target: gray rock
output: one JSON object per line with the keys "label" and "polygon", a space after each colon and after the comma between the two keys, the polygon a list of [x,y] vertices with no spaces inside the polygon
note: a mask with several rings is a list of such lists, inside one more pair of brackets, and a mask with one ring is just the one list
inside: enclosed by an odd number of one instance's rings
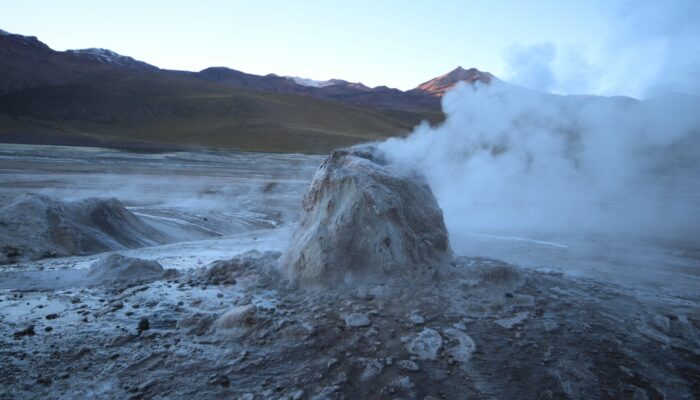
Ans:
{"label": "gray rock", "polygon": [[511,329],[515,326],[523,323],[529,316],[529,312],[519,312],[515,316],[508,318],[499,319],[494,321],[496,324],[506,329]]}
{"label": "gray rock", "polygon": [[461,363],[465,363],[469,361],[476,348],[475,342],[465,333],[459,330],[451,328],[446,328],[444,333],[450,340],[454,344],[446,348],[446,352],[455,360]]}
{"label": "gray rock", "polygon": [[275,264],[281,253],[272,251],[264,252],[260,252],[256,250],[251,250],[236,256],[228,260],[221,260],[213,262],[205,267],[196,271],[194,277],[203,282],[210,284],[235,284],[237,279],[244,275],[256,272],[264,271]]}
{"label": "gray rock", "polygon": [[91,284],[105,284],[129,282],[135,282],[152,281],[161,278],[164,272],[163,268],[157,261],[145,260],[123,256],[118,254],[112,254],[99,260],[92,265],[87,273],[86,278]]}
{"label": "gray rock", "polygon": [[462,321],[460,321],[453,324],[451,325],[456,329],[458,329],[464,331],[467,329],[466,324]]}
{"label": "gray rock", "polygon": [[177,322],[177,327],[185,330],[188,334],[192,334],[201,335],[207,332],[216,319],[216,315],[199,313],[188,315]]}
{"label": "gray rock", "polygon": [[302,389],[297,389],[290,393],[288,398],[292,400],[300,400],[304,397],[305,391]]}
{"label": "gray rock", "polygon": [[400,360],[397,364],[401,370],[406,371],[415,372],[420,370],[419,365],[414,362],[410,360]]}
{"label": "gray rock", "polygon": [[391,385],[392,386],[403,389],[411,389],[415,387],[415,386],[411,380],[408,376],[398,376],[392,380]]}
{"label": "gray rock", "polygon": [[424,322],[425,324],[425,319],[420,315],[415,312],[413,312],[409,317],[410,322],[414,325],[422,325]]}
{"label": "gray rock", "polygon": [[660,331],[666,334],[667,334],[671,331],[671,327],[670,320],[667,316],[659,314],[654,317],[652,321],[653,325]]}
{"label": "gray rock", "polygon": [[364,327],[370,325],[370,321],[366,314],[359,313],[351,313],[344,317],[345,322],[348,327]]}
{"label": "gray rock", "polygon": [[383,364],[379,361],[375,359],[365,359],[364,362],[364,367],[362,372],[360,376],[360,381],[366,381],[380,374],[383,368]]}
{"label": "gray rock", "polygon": [[475,275],[477,277],[479,284],[490,283],[488,284],[507,285],[517,284],[523,281],[523,276],[518,267],[498,260],[493,260],[487,259],[483,262],[474,264],[470,269]]}
{"label": "gray rock", "polygon": [[559,325],[557,322],[550,320],[546,320],[543,322],[543,326],[546,332],[552,332],[556,331],[559,327]]}
{"label": "gray rock", "polygon": [[439,352],[443,345],[442,338],[438,332],[433,329],[425,328],[425,329],[413,337],[406,345],[407,351],[421,360],[435,360],[437,357]]}
{"label": "gray rock", "polygon": [[435,277],[437,268],[448,263],[453,257],[441,211],[430,189],[422,177],[416,174],[406,175],[393,170],[385,162],[374,146],[364,145],[334,151],[319,168],[304,198],[301,222],[294,234],[290,246],[280,259],[279,265],[291,280],[306,284],[338,284],[362,281],[384,281],[392,277],[429,279]]}
{"label": "gray rock", "polygon": [[123,335],[117,336],[110,339],[106,344],[107,347],[118,347],[123,346],[129,343],[134,340],[138,336],[131,334],[125,334]]}
{"label": "gray rock", "polygon": [[239,328],[244,328],[251,325],[252,319],[256,311],[256,306],[251,304],[243,306],[238,306],[231,309],[220,316],[214,323],[214,330],[225,330]]}

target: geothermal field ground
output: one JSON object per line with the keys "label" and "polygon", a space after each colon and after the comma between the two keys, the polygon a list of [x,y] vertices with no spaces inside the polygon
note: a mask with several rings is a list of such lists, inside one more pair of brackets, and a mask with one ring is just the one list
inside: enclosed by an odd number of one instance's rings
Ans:
{"label": "geothermal field ground", "polygon": [[[418,192],[426,187],[390,170],[377,155],[336,152],[326,162],[322,156],[221,151],[138,153],[83,147],[0,145],[0,366],[0,398],[174,398],[307,399],[416,398],[423,399],[506,398],[539,399],[572,398],[687,399],[700,397],[700,244],[691,238],[658,240],[627,235],[494,230],[461,231],[449,236],[449,245],[440,241],[451,221],[436,217]],[[367,271],[357,271],[351,259],[368,260]],[[381,197],[385,186],[404,197]]]}

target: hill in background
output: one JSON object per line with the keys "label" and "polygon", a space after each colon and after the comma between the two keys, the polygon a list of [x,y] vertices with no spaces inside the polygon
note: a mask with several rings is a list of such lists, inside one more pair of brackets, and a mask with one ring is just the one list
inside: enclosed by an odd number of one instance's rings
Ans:
{"label": "hill in background", "polygon": [[199,72],[164,70],[105,49],[54,51],[36,38],[0,31],[0,142],[87,145],[144,149],[205,147],[261,151],[324,153],[334,148],[408,133],[424,119],[435,125],[444,119],[440,106],[440,95],[460,80],[471,82],[491,74],[459,68],[437,79],[438,83],[404,92],[383,86],[373,88],[339,79],[321,83],[313,81],[274,75],[259,76],[221,67],[208,68]]}

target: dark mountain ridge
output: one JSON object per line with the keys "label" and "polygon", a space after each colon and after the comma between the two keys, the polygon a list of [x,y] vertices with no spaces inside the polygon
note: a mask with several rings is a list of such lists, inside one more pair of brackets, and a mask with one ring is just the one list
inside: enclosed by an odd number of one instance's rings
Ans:
{"label": "dark mountain ridge", "polygon": [[[91,49],[56,51],[34,37],[0,31],[0,142],[104,145],[108,146],[145,147],[200,146],[272,151],[325,152],[335,147],[407,133],[422,120],[438,124],[444,117],[440,109],[440,97],[431,91],[418,88],[406,92],[384,86],[370,88],[362,84],[336,79],[317,86],[300,84],[303,80],[275,75],[255,75],[224,67],[211,67],[198,72],[165,70],[106,49]],[[449,82],[443,82],[441,87],[446,88]]]}

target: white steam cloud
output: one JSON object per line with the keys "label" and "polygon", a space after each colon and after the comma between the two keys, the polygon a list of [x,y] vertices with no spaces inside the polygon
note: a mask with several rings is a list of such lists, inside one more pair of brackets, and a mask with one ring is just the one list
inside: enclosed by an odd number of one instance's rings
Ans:
{"label": "white steam cloud", "polygon": [[507,81],[532,89],[558,93],[617,95],[625,95],[640,98],[647,98],[675,92],[689,93],[700,95],[700,52],[698,46],[700,39],[700,2],[693,0],[658,1],[653,0],[627,0],[606,3],[602,8],[601,18],[606,19],[613,29],[599,46],[590,48],[559,46],[549,43],[530,45],[514,45],[505,52]]}
{"label": "white steam cloud", "polygon": [[[443,110],[448,117],[440,127],[420,126],[407,138],[389,140],[379,145],[393,164],[423,172],[444,211],[446,223],[453,239],[473,237],[474,233],[557,239],[558,235],[620,235],[695,243],[700,235],[700,96],[700,23],[700,2],[689,0],[666,1],[620,1],[606,8],[615,31],[596,49],[566,48],[547,43],[530,46],[515,45],[506,52],[507,79],[520,87],[497,80],[488,85],[459,85],[443,98]],[[629,95],[650,100],[640,101],[629,97],[563,96],[543,92]],[[452,243],[459,252],[460,243]]]}
{"label": "white steam cloud", "polygon": [[434,128],[422,124],[406,139],[391,139],[379,145],[394,165],[420,170],[426,177],[444,211],[446,223],[453,237],[462,237],[470,232],[489,233],[537,232],[620,233],[660,237],[687,235],[700,225],[700,101],[694,96],[674,95],[643,102],[624,97],[562,96],[535,92],[496,80],[488,85],[460,85],[444,97],[443,108],[448,117],[442,126]]}

